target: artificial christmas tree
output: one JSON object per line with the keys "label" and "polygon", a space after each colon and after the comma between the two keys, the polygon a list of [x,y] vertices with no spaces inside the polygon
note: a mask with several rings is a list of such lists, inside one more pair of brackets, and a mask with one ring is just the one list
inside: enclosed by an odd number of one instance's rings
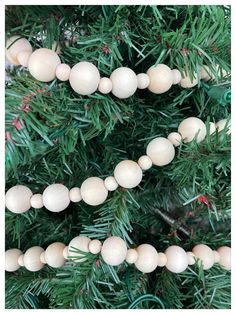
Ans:
{"label": "artificial christmas tree", "polygon": [[6,268],[6,308],[100,308],[104,309],[139,308],[230,308],[230,63],[230,8],[222,6],[6,6],[6,59],[16,67],[8,69],[6,84]]}

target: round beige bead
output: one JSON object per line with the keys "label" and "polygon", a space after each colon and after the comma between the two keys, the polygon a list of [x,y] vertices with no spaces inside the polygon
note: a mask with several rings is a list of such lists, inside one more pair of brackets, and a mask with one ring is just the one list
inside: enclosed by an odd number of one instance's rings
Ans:
{"label": "round beige bead", "polygon": [[116,266],[120,264],[125,260],[127,252],[127,249],[125,241],[119,237],[115,236],[114,236],[107,238],[104,242],[102,246],[101,253],[103,259],[105,263],[112,266]]}
{"label": "round beige bead", "polygon": [[147,244],[143,244],[137,247],[138,258],[135,263],[136,268],[140,271],[144,273],[149,273],[155,270],[158,265],[159,260],[159,256],[157,251],[156,250],[152,245]]}
{"label": "round beige bead", "polygon": [[56,53],[56,52],[46,48],[41,48],[36,50],[31,54],[31,55],[28,62],[28,66],[30,74],[37,80],[44,82],[48,82],[56,78],[56,70],[57,66],[61,63],[60,59]]}
{"label": "round beige bead", "polygon": [[209,129],[209,133],[210,135],[214,133],[215,133],[216,129],[216,127],[215,123],[211,122],[209,124],[210,128]]}
{"label": "round beige bead", "polygon": [[40,257],[41,253],[44,251],[42,247],[36,246],[30,248],[25,252],[24,257],[24,265],[26,269],[33,272],[38,271],[44,266],[44,263],[41,262]]}
{"label": "round beige bead", "polygon": [[114,176],[119,185],[125,188],[133,188],[137,186],[138,186],[142,179],[142,171],[138,164],[135,162],[131,160],[124,160],[117,164],[114,171]]}
{"label": "round beige bead", "polygon": [[102,78],[101,78],[99,83],[98,90],[103,94],[107,94],[111,92],[112,88],[112,82],[109,78],[105,77],[104,77]]}
{"label": "round beige bead", "polygon": [[205,80],[206,81],[210,80],[211,79],[213,74],[208,66],[204,65],[200,67],[200,75],[201,79]]}
{"label": "round beige bead", "polygon": [[221,120],[216,123],[216,127],[218,131],[219,132],[221,132],[227,125],[228,132],[227,130],[227,134],[230,134],[231,132],[231,123],[230,119],[227,123],[227,119],[223,119]]}
{"label": "round beige bead", "polygon": [[159,257],[158,266],[160,267],[164,267],[165,266],[167,262],[167,258],[165,254],[163,253],[158,253],[158,259]]}
{"label": "round beige bead", "polygon": [[86,253],[89,252],[89,244],[91,240],[87,237],[83,236],[77,236],[70,241],[68,248],[68,257],[75,259],[78,262],[83,262],[87,259],[85,258],[80,258],[84,256],[82,253],[75,252],[75,249],[79,249],[78,250]]}
{"label": "round beige bead", "polygon": [[143,89],[147,88],[150,83],[150,80],[148,75],[144,73],[141,73],[137,75],[137,86],[139,89]]}
{"label": "round beige bead", "polygon": [[23,254],[19,256],[18,260],[18,264],[23,267],[24,265],[24,255]]}
{"label": "round beige bead", "polygon": [[17,59],[20,65],[22,65],[24,67],[28,67],[28,62],[30,57],[32,53],[32,51],[29,51],[25,50],[20,52],[17,54]]}
{"label": "round beige bead", "polygon": [[219,252],[220,257],[219,264],[224,268],[228,270],[232,269],[231,268],[231,248],[226,246],[223,246],[217,249],[218,254]]}
{"label": "round beige bead", "polygon": [[180,134],[176,132],[173,132],[168,135],[168,139],[175,147],[179,146],[182,140],[182,138]]}
{"label": "round beige bead", "polygon": [[61,267],[64,265],[65,261],[65,259],[63,255],[63,251],[66,245],[60,242],[55,242],[48,246],[45,252],[45,259],[47,264],[52,267],[57,268]]}
{"label": "round beige bead", "polygon": [[44,206],[43,201],[42,194],[35,194],[31,197],[30,201],[31,207],[38,209],[42,208]]}
{"label": "round beige bead", "polygon": [[59,80],[64,81],[68,81],[70,76],[71,69],[69,65],[65,64],[59,64],[56,69],[56,76]]}
{"label": "round beige bead", "polygon": [[78,202],[82,200],[81,192],[79,188],[77,187],[72,188],[69,192],[69,195],[70,201],[74,202]]}
{"label": "round beige bead", "polygon": [[137,77],[134,71],[127,67],[120,67],[115,70],[111,73],[110,79],[112,82],[112,94],[121,99],[123,99],[127,98],[131,96],[135,93],[138,84]]}
{"label": "round beige bead", "polygon": [[203,121],[198,118],[194,117],[190,117],[185,119],[179,124],[178,131],[181,135],[183,139],[183,141],[187,143],[190,142],[196,137],[196,140],[198,143],[205,139],[206,133],[206,127]]}
{"label": "round beige bead", "polygon": [[50,211],[54,212],[58,212],[62,211],[67,208],[70,202],[69,194],[69,190],[64,185],[60,184],[52,184],[47,187],[44,191],[42,196],[43,198],[43,203],[46,208]]}
{"label": "round beige bead", "polygon": [[194,247],[192,251],[193,253],[200,262],[202,262],[203,268],[205,270],[209,269],[213,266],[214,262],[214,253],[211,249],[211,248],[206,245],[202,244],[199,244]]}
{"label": "round beige bead", "polygon": [[132,264],[136,262],[138,258],[138,254],[136,250],[134,249],[128,249],[125,260],[127,263]]}
{"label": "round beige bead", "polygon": [[5,252],[5,270],[9,272],[13,272],[19,269],[20,267],[20,265],[18,261],[19,257],[22,255],[22,251],[18,249],[10,249]]}
{"label": "round beige bead", "polygon": [[181,79],[180,82],[180,86],[184,88],[189,88],[193,87],[198,84],[197,72],[193,73],[193,77],[191,81],[189,74],[185,72],[184,71],[184,75]]}
{"label": "round beige bead", "polygon": [[220,259],[220,255],[217,251],[213,251],[214,253],[214,263],[219,263]]}
{"label": "round beige bead", "polygon": [[138,160],[138,165],[140,166],[142,170],[147,170],[151,168],[152,166],[152,160],[146,155],[141,156]]}
{"label": "round beige bead", "polygon": [[153,66],[148,69],[147,74],[149,76],[150,82],[148,89],[152,92],[156,94],[161,94],[169,90],[171,87],[173,83],[173,75],[172,71],[169,67],[164,64],[158,64],[157,66]]}
{"label": "round beige bead", "polygon": [[64,250],[63,248],[63,257],[66,259],[68,259],[68,246],[65,246]]}
{"label": "round beige bead", "polygon": [[146,151],[146,154],[149,156],[152,161],[154,165],[161,166],[163,166],[169,164],[173,159],[175,155],[175,150],[173,144],[167,139],[163,137],[159,137],[154,139],[148,144]]}
{"label": "round beige bead", "polygon": [[181,74],[179,70],[175,69],[172,70],[173,80],[173,85],[175,85],[179,83],[180,83],[181,79]]}
{"label": "round beige bead", "polygon": [[103,180],[97,177],[90,177],[83,182],[81,186],[81,196],[84,202],[90,205],[95,206],[102,204],[106,199],[108,195],[108,191],[105,186]]}
{"label": "round beige bead", "polygon": [[47,263],[45,259],[45,251],[43,251],[40,255],[40,261],[44,264],[46,264]]}
{"label": "round beige bead", "polygon": [[188,257],[188,265],[192,265],[195,264],[195,256],[192,252],[188,252],[186,253]]}
{"label": "round beige bead", "polygon": [[83,61],[82,61],[73,66],[70,73],[69,81],[72,88],[75,92],[81,95],[89,95],[93,93],[97,90],[100,80],[100,74],[96,66],[89,62]]}
{"label": "round beige bead", "polygon": [[101,250],[102,245],[101,241],[100,241],[96,239],[95,240],[91,240],[89,243],[89,252],[93,254],[98,254]]}
{"label": "round beige bead", "polygon": [[31,190],[27,187],[22,185],[17,185],[15,186],[14,186],[8,190],[5,196],[5,202],[6,206],[11,212],[16,213],[23,213],[30,209],[31,207],[30,201],[31,197],[33,194]]}
{"label": "round beige bead", "polygon": [[167,258],[166,268],[170,271],[174,273],[180,273],[184,271],[185,271],[188,266],[188,257],[185,251],[181,247],[174,245],[169,247],[168,247],[165,252],[165,254]]}
{"label": "round beige bead", "polygon": [[107,190],[109,191],[113,191],[117,189],[118,188],[118,184],[114,177],[112,176],[107,177],[104,181],[104,184]]}
{"label": "round beige bead", "polygon": [[20,63],[17,57],[20,52],[25,51],[32,53],[32,47],[28,40],[24,38],[20,38],[20,36],[13,36],[7,40],[6,45],[6,57],[10,63],[17,65],[21,64]]}

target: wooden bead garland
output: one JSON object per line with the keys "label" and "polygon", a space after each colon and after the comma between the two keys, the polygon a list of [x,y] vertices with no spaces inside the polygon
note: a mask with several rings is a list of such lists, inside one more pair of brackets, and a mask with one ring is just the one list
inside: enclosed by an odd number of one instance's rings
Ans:
{"label": "wooden bead garland", "polygon": [[[158,267],[165,267],[170,271],[174,273],[180,273],[186,270],[189,265],[193,265],[197,261],[200,266],[201,262],[204,270],[210,269],[214,263],[219,263],[225,270],[231,270],[231,247],[223,246],[214,251],[205,244],[199,244],[195,246],[191,252],[185,252],[181,247],[174,245],[167,248],[164,253],[158,252],[151,244],[141,244],[136,248],[128,249],[124,240],[116,236],[112,236],[108,238],[102,243],[97,239],[92,240],[84,236],[78,236],[71,240],[68,246],[60,242],[56,242],[49,245],[45,251],[41,247],[37,246],[28,249],[24,254],[18,249],[10,249],[5,252],[5,270],[9,272],[14,272],[23,266],[30,271],[39,271],[46,264],[54,268],[62,267],[67,260],[73,261],[81,263],[86,262],[86,258],[82,253],[100,254],[105,263],[112,266],[117,266],[121,264],[125,261],[129,264],[134,264],[137,269],[144,273],[151,273]],[[82,252],[78,252],[74,249],[76,249]]]}
{"label": "wooden bead garland", "polygon": [[[6,57],[10,63],[17,65],[21,65],[28,68],[32,76],[36,79],[43,82],[48,82],[56,78],[62,81],[68,81],[75,92],[81,95],[90,95],[98,89],[102,94],[107,94],[110,92],[118,98],[123,99],[130,97],[135,93],[137,88],[142,89],[148,88],[148,90],[156,94],[160,94],[164,93],[170,89],[172,85],[178,84],[184,88],[190,88],[198,84],[200,79],[208,80],[212,78],[215,79],[216,75],[210,71],[208,67],[204,65],[199,68],[200,78],[195,71],[192,81],[188,72],[185,68],[182,77],[179,70],[175,69],[171,70],[167,65],[163,64],[154,65],[149,68],[146,73],[140,73],[136,75],[134,71],[127,67],[120,67],[116,69],[111,73],[110,78],[100,78],[100,74],[96,66],[90,62],[82,61],[76,64],[70,69],[70,65],[62,64],[58,55],[60,52],[60,45],[54,41],[51,49],[43,48],[37,49],[33,52],[30,44],[27,39],[14,36],[7,40],[6,47]],[[220,72],[219,66],[216,66],[216,74]],[[223,69],[223,77],[227,74]]]}
{"label": "wooden bead garland", "polygon": [[[109,176],[103,180],[98,177],[92,177],[88,178],[82,183],[81,187],[75,187],[70,190],[62,184],[54,184],[50,185],[44,190],[43,194],[33,194],[29,188],[22,185],[17,185],[9,189],[6,193],[6,207],[14,213],[24,213],[32,207],[36,208],[40,208],[44,207],[53,212],[59,212],[67,208],[70,202],[78,202],[82,200],[86,203],[92,206],[96,206],[104,203],[107,198],[109,191],[114,191],[120,186],[124,188],[134,188],[140,184],[143,175],[142,170],[148,170],[153,164],[157,166],[164,166],[170,163],[173,159],[175,155],[175,150],[174,146],[178,146],[182,142],[189,142],[195,138],[199,143],[206,137],[206,126],[200,118],[190,117],[183,120],[179,125],[178,132],[173,132],[168,135],[168,139],[162,137],[158,137],[151,140],[147,146],[146,155],[141,156],[137,162],[130,160],[124,160],[118,163],[114,170],[114,176]],[[230,130],[230,120],[223,119],[215,124],[210,121],[210,132],[215,125],[215,131],[221,132],[228,126],[227,134]]]}

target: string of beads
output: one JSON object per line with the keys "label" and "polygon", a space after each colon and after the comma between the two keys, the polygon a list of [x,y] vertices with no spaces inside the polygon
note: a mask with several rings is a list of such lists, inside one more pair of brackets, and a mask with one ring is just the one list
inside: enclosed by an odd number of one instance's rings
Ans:
{"label": "string of beads", "polygon": [[122,238],[116,236],[112,236],[106,239],[102,245],[101,241],[96,239],[92,240],[84,236],[78,236],[71,240],[68,246],[60,242],[56,242],[49,245],[45,251],[42,247],[36,246],[29,248],[24,254],[18,249],[10,249],[5,252],[5,267],[6,271],[11,272],[18,270],[23,265],[28,271],[39,271],[46,264],[54,268],[59,268],[63,266],[68,259],[79,263],[87,261],[84,253],[98,254],[101,253],[101,257],[106,264],[113,266],[117,266],[125,261],[129,264],[134,264],[138,270],[144,273],[149,273],[153,271],[158,267],[165,267],[170,271],[174,273],[180,273],[186,270],[188,266],[197,263],[201,263],[204,270],[210,269],[215,263],[219,263],[224,269],[231,270],[231,248],[226,246],[222,246],[215,251],[205,244],[199,244],[193,247],[192,252],[186,252],[179,246],[173,245],[167,248],[164,253],[158,252],[151,244],[142,244],[135,248],[128,249],[125,242]]}

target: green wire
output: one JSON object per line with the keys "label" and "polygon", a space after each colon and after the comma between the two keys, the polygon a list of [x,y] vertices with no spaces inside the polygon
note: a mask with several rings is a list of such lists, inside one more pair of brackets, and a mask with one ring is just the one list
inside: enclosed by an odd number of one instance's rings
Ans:
{"label": "green wire", "polygon": [[152,301],[157,303],[162,307],[160,308],[165,309],[165,307],[163,303],[157,296],[150,294],[147,294],[143,295],[138,298],[132,302],[128,308],[129,309],[133,309],[140,303],[144,301]]}

